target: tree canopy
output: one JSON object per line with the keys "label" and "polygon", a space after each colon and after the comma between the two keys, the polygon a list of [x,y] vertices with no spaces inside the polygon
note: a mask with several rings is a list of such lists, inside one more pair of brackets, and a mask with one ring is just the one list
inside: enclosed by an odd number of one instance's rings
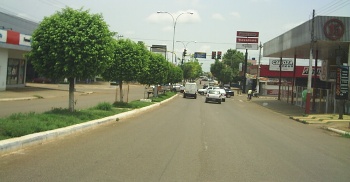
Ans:
{"label": "tree canopy", "polygon": [[27,56],[33,65],[35,70],[42,75],[49,78],[58,79],[68,78],[70,83],[69,90],[69,107],[72,112],[74,109],[74,78],[87,78],[96,76],[103,70],[107,68],[113,59],[113,33],[109,31],[108,26],[104,21],[101,15],[95,14],[90,14],[90,12],[85,10],[75,10],[71,8],[65,8],[63,10],[43,19],[36,30],[33,32],[31,45],[32,49]]}

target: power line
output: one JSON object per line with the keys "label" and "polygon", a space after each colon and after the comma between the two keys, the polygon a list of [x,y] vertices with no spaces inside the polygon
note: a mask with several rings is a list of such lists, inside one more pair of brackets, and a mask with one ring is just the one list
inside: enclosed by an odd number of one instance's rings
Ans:
{"label": "power line", "polygon": [[328,15],[336,11],[345,7],[350,4],[350,1],[346,0],[337,0],[335,1],[331,1],[333,2],[329,3],[318,10],[318,14]]}

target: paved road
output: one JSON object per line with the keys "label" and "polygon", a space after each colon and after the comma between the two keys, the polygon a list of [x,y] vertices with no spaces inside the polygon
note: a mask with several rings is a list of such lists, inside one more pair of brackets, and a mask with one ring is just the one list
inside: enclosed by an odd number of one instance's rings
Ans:
{"label": "paved road", "polygon": [[96,129],[81,133],[38,146],[29,148],[0,158],[0,177],[1,181],[138,181],[307,181],[348,181],[350,177],[349,169],[350,165],[350,141],[345,138],[330,136],[312,127],[290,120],[285,116],[271,111],[256,104],[242,100],[238,97],[232,98],[225,103],[217,104],[204,103],[202,95],[196,99],[184,99],[179,97],[157,109],[133,118],[103,126]]}

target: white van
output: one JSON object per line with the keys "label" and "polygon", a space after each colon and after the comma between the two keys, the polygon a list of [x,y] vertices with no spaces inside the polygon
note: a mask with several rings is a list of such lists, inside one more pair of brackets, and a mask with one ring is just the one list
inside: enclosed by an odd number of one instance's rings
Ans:
{"label": "white van", "polygon": [[197,96],[197,84],[195,83],[191,83],[187,82],[185,85],[184,91],[183,94],[183,98],[190,97],[194,97],[196,100]]}

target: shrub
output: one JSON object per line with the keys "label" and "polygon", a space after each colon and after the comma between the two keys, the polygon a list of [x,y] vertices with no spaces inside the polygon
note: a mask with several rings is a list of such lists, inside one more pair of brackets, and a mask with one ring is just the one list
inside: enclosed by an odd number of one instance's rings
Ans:
{"label": "shrub", "polygon": [[96,107],[96,109],[101,110],[107,111],[111,111],[113,106],[111,106],[113,105],[107,102],[101,102],[103,103],[99,103]]}

